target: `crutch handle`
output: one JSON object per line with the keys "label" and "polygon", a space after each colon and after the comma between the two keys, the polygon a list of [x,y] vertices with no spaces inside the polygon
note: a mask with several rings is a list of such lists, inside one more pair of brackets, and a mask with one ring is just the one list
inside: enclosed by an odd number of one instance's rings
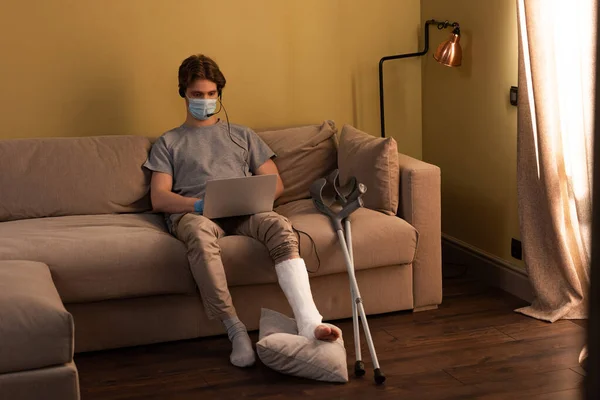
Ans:
{"label": "crutch handle", "polygon": [[359,208],[363,207],[364,204],[362,198],[361,199],[360,197],[353,201],[354,202],[349,203],[340,210],[336,216],[336,218],[340,218],[340,221],[343,220]]}
{"label": "crutch handle", "polygon": [[367,189],[366,185],[362,184],[363,183],[358,183],[352,192],[346,198],[347,202],[351,202],[356,200],[362,197],[363,194],[366,193]]}
{"label": "crutch handle", "polygon": [[[320,178],[312,183],[309,189],[313,202],[318,211],[327,215],[331,218],[335,218],[335,214],[329,207],[333,201],[332,195],[330,193],[326,193],[327,182],[325,178]],[[325,202],[330,203],[325,205]]]}
{"label": "crutch handle", "polygon": [[366,186],[363,184],[358,182],[354,176],[348,178],[348,182],[343,186],[340,184],[339,169],[335,169],[325,178],[328,186],[332,187],[335,192],[335,200],[339,202],[343,206],[355,200],[366,192]]}

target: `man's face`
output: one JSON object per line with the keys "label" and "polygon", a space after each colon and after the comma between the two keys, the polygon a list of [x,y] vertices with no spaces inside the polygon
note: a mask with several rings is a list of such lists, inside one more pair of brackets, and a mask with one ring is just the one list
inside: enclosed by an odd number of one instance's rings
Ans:
{"label": "man's face", "polygon": [[198,79],[191,84],[191,85],[187,87],[186,93],[186,97],[190,98],[203,99],[216,99],[218,96],[217,86],[216,83],[209,80],[203,79]]}

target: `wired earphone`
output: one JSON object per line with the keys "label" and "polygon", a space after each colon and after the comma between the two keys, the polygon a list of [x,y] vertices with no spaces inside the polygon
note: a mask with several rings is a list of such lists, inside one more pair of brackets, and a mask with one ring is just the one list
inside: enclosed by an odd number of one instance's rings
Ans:
{"label": "wired earphone", "polygon": [[224,113],[225,112],[228,129],[228,133],[231,141],[247,153],[247,149],[234,140],[232,135],[231,133],[231,129],[227,111],[222,102],[222,93],[220,90],[219,93],[218,100],[219,104],[219,108],[215,113],[209,114],[207,115],[210,117],[218,113],[223,109]]}
{"label": "wired earphone", "polygon": [[[247,148],[241,145],[235,140],[233,138],[227,111],[222,102],[222,93],[220,90],[219,93],[218,99],[219,105],[219,109],[214,113],[208,115],[211,116],[217,114],[221,109],[225,112],[229,137],[231,141],[243,150],[244,154],[244,161],[249,171],[250,169],[248,158],[248,152]],[[243,175],[246,176],[246,171],[247,170],[243,169]]]}

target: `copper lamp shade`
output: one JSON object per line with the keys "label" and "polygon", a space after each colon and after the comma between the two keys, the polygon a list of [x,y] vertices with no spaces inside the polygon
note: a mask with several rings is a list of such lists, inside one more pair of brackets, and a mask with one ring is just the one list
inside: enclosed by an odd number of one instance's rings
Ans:
{"label": "copper lamp shade", "polygon": [[446,66],[453,67],[457,67],[461,65],[462,57],[462,49],[459,42],[460,40],[460,33],[454,31],[451,35],[450,39],[440,44],[434,54],[434,59],[440,63]]}

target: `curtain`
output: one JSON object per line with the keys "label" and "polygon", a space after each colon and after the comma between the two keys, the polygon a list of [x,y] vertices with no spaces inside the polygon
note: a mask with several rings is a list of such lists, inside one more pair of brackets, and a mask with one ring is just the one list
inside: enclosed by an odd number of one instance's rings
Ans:
{"label": "curtain", "polygon": [[587,300],[590,282],[592,199],[593,129],[596,40],[596,16],[597,0],[517,0],[519,35],[519,79],[517,157],[517,174],[519,217],[524,260],[535,295],[532,305],[515,310],[532,317],[551,322],[561,319],[581,319],[587,317]]}

